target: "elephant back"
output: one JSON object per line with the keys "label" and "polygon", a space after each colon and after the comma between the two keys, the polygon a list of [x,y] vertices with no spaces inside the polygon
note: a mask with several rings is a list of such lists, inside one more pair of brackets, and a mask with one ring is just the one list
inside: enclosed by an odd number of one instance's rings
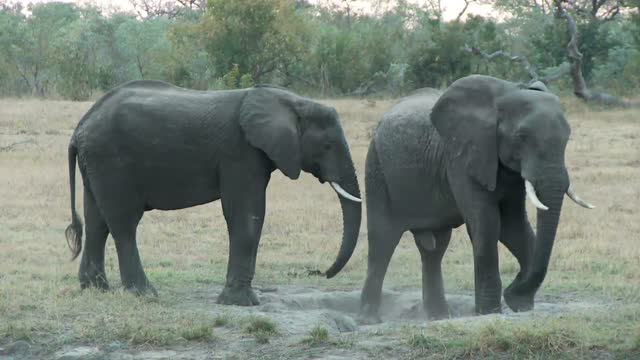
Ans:
{"label": "elephant back", "polygon": [[446,181],[445,167],[439,165],[445,161],[445,153],[441,138],[429,118],[431,109],[437,98],[430,93],[425,94],[420,93],[415,95],[406,97],[384,114],[373,139],[387,187],[394,213],[399,215],[411,210],[403,206],[408,203],[415,203],[415,196],[424,197],[426,202],[429,197],[428,189],[432,186],[442,186]]}

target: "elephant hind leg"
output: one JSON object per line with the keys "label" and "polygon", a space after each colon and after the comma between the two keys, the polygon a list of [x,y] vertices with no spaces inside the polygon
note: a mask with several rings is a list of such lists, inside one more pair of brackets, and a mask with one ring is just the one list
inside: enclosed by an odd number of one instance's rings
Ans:
{"label": "elephant hind leg", "polygon": [[373,324],[380,323],[379,309],[381,303],[382,287],[389,263],[402,234],[402,231],[395,229],[387,218],[379,219],[374,218],[369,218],[368,227],[368,266],[367,275],[361,295],[361,308],[359,316],[359,322],[363,324]]}
{"label": "elephant hind leg", "polygon": [[96,173],[96,177],[92,179],[92,190],[113,238],[116,246],[122,284],[127,290],[137,295],[158,295],[146,276],[139,255],[136,236],[137,227],[144,212],[145,204],[137,190],[134,182],[120,169],[116,171],[104,171]]}
{"label": "elephant hind leg", "polygon": [[89,287],[94,287],[105,290],[109,288],[104,267],[105,250],[105,246],[109,231],[106,223],[97,205],[92,193],[87,189],[84,190],[84,211],[86,240],[79,270],[79,278],[82,290]]}
{"label": "elephant hind leg", "polygon": [[420,253],[422,264],[422,296],[424,309],[429,319],[440,319],[449,317],[449,310],[444,293],[444,286],[441,265],[442,258],[448,246],[451,235],[451,229],[436,231],[420,229],[416,230],[411,230]]}

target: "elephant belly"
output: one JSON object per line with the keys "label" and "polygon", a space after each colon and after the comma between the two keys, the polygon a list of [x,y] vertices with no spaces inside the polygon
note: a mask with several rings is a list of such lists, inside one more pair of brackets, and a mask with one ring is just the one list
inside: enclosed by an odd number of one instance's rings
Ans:
{"label": "elephant belly", "polygon": [[385,176],[390,189],[392,216],[407,229],[421,228],[432,229],[452,228],[460,226],[463,222],[462,218],[447,184],[441,184],[441,178],[436,174],[430,174],[427,168],[412,167],[394,171],[389,175]]}
{"label": "elephant belly", "polygon": [[154,174],[151,172],[147,173],[141,185],[145,201],[145,206],[148,210],[152,209],[169,210],[181,209],[208,203],[219,199],[219,189],[214,176],[208,176],[204,174],[192,174],[174,171],[175,172],[168,171]]}

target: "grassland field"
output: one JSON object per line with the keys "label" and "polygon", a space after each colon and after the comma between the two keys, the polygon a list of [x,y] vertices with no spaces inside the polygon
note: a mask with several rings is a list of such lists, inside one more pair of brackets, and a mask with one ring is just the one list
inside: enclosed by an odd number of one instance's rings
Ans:
{"label": "grassland field", "polygon": [[[383,325],[365,327],[354,324],[358,295],[365,277],[367,248],[366,213],[363,218],[358,247],[345,269],[332,280],[307,275],[310,269],[326,270],[338,252],[342,228],[340,206],[333,191],[306,173],[293,182],[276,171],[268,188],[267,213],[259,249],[255,284],[264,305],[252,309],[215,305],[215,298],[224,283],[228,250],[227,230],[219,202],[172,212],[153,211],[146,213],[138,230],[138,244],[147,275],[160,294],[157,298],[136,298],[121,289],[114,241],[108,240],[106,266],[111,292],[80,291],[77,276],[79,261],[71,262],[63,231],[70,222],[67,147],[72,130],[91,103],[24,99],[1,99],[0,104],[0,358],[63,358],[74,351],[86,351],[86,358],[122,359],[167,358],[212,359],[382,358],[479,359],[640,359],[640,110],[597,110],[572,99],[562,99],[573,129],[566,156],[572,183],[581,196],[598,207],[587,211],[566,200],[548,274],[535,300],[541,305],[530,313],[480,316],[465,315],[464,309],[473,303],[473,264],[470,244],[464,227],[456,229],[443,263],[447,295],[460,305],[462,317],[430,323],[412,315],[420,305],[421,268],[419,254],[409,233],[405,235],[395,253],[385,282],[391,315]],[[393,101],[345,100],[321,100],[339,111],[364,192],[364,161],[372,130]],[[504,287],[509,284],[519,270],[516,260],[500,245],[500,269]],[[82,215],[82,185],[79,181],[77,206]]]}

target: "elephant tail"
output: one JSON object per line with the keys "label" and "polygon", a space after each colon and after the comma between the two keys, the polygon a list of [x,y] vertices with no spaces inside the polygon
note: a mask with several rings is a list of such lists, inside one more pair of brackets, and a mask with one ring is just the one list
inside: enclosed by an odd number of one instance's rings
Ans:
{"label": "elephant tail", "polygon": [[72,253],[72,261],[77,258],[81,251],[82,247],[82,242],[83,224],[77,213],[75,206],[75,185],[76,165],[77,149],[73,140],[72,140],[69,146],[68,151],[69,176],[70,184],[71,212],[73,222],[66,228],[65,233],[68,245]]}

